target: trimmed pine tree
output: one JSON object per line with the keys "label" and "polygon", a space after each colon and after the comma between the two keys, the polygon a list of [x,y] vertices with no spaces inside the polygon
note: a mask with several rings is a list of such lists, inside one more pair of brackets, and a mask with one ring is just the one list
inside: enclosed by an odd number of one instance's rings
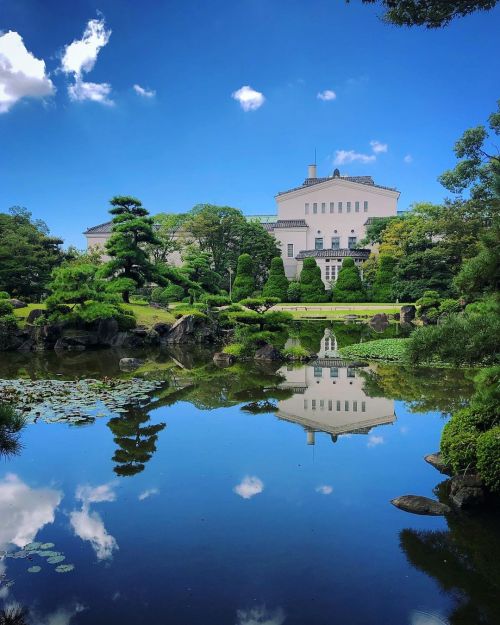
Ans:
{"label": "trimmed pine tree", "polygon": [[326,302],[328,299],[324,284],[321,277],[321,270],[313,257],[304,258],[303,267],[300,276],[301,302],[310,303]]}
{"label": "trimmed pine tree", "polygon": [[285,274],[283,261],[281,257],[274,257],[271,262],[271,265],[267,282],[265,284],[263,290],[263,297],[274,297],[278,298],[280,302],[286,302],[289,282]]}
{"label": "trimmed pine tree", "polygon": [[392,293],[392,285],[394,278],[394,271],[397,261],[394,257],[386,254],[380,255],[377,269],[372,289],[372,301],[381,303],[394,301]]}
{"label": "trimmed pine tree", "polygon": [[251,297],[256,289],[254,276],[253,273],[253,262],[251,256],[248,254],[241,254],[238,259],[236,276],[232,290],[232,301],[239,301],[243,299]]}
{"label": "trimmed pine tree", "polygon": [[334,302],[338,302],[353,303],[366,301],[367,297],[361,281],[359,270],[352,257],[348,257],[343,260],[342,266],[332,291],[332,298]]}

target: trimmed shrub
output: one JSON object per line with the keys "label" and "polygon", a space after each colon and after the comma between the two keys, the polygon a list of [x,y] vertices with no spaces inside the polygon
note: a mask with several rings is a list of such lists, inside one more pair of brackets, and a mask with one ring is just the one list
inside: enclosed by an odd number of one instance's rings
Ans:
{"label": "trimmed shrub", "polygon": [[472,472],[476,469],[476,447],[480,432],[475,428],[476,415],[468,407],[455,413],[451,419],[444,427],[442,434],[440,447],[443,457],[444,462],[452,468],[455,473]]}
{"label": "trimmed shrub", "polygon": [[321,277],[321,271],[313,257],[304,258],[303,267],[300,276],[300,284],[301,294],[300,301],[306,303],[311,303],[326,302],[328,299],[324,284]]}
{"label": "trimmed shrub", "polygon": [[263,297],[273,297],[278,298],[278,301],[283,302],[287,300],[287,297],[289,282],[285,274],[283,261],[281,257],[276,257],[272,259],[268,279],[263,289]]}
{"label": "trimmed shrub", "polygon": [[332,292],[332,298],[334,302],[338,302],[353,303],[366,301],[367,297],[361,281],[359,270],[352,257],[348,257],[343,260],[342,266]]}
{"label": "trimmed shrub", "polygon": [[13,313],[13,308],[12,304],[8,301],[3,299],[0,299],[0,317],[2,317],[6,315],[9,315]]}
{"label": "trimmed shrub", "polygon": [[372,301],[377,302],[390,302],[394,301],[392,293],[392,285],[394,278],[394,269],[398,261],[393,257],[384,253],[383,255],[380,255],[374,280],[372,290]]}
{"label": "trimmed shrub", "polygon": [[438,310],[441,302],[439,293],[436,291],[425,291],[422,297],[416,301],[417,311],[417,317],[421,317],[425,316],[429,318],[428,312],[432,309]]}
{"label": "trimmed shrub", "polygon": [[201,297],[200,301],[205,303],[209,308],[212,308],[230,305],[231,302],[228,295],[214,295],[206,294]]}
{"label": "trimmed shrub", "polygon": [[135,317],[134,317],[129,314],[122,314],[120,313],[114,316],[117,321],[118,325],[120,331],[126,331],[132,329],[136,327],[136,321]]}
{"label": "trimmed shrub", "polygon": [[500,426],[497,426],[481,434],[477,440],[477,468],[480,475],[486,485],[493,491],[500,491]]}
{"label": "trimmed shrub", "polygon": [[289,302],[299,303],[301,300],[301,296],[302,292],[300,282],[296,281],[293,281],[289,283],[287,291],[287,298]]}
{"label": "trimmed shrub", "polygon": [[243,356],[245,352],[245,348],[244,344],[240,343],[232,343],[225,346],[222,351],[225,353],[238,357]]}
{"label": "trimmed shrub", "polygon": [[0,291],[0,300],[10,299],[10,296],[8,292],[4,291]]}
{"label": "trimmed shrub", "polygon": [[251,256],[248,254],[243,254],[239,256],[238,260],[236,276],[232,290],[232,297],[233,301],[239,301],[245,298],[251,297],[255,290],[255,281],[253,273],[253,262]]}

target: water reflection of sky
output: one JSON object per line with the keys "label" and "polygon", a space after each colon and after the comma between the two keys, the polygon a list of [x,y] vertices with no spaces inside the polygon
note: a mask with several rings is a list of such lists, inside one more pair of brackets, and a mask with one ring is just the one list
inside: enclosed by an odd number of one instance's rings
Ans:
{"label": "water reflection of sky", "polygon": [[[361,412],[362,397],[355,378],[344,378],[349,388],[344,392],[332,384],[329,366],[324,373],[328,386],[350,403],[349,410],[328,414],[328,391],[322,415],[318,403],[316,427],[302,421],[311,415],[291,409],[290,399],[280,400],[280,412],[287,406],[287,419],[270,414],[247,414],[237,406],[202,412],[186,401],[157,409],[151,415],[151,424],[165,422],[169,426],[158,434],[157,449],[140,474],[117,478],[112,458],[117,446],[104,418],[85,428],[39,423],[23,432],[23,453],[0,468],[0,549],[36,540],[53,542],[76,567],[74,572],[61,576],[45,565],[37,576],[28,574],[25,560],[5,559],[0,565],[15,583],[5,596],[30,607],[43,625],[137,625],[194,624],[213,625],[383,624],[434,625],[448,611],[451,600],[441,593],[433,580],[410,566],[399,545],[399,531],[408,527],[425,530],[446,529],[442,518],[410,516],[390,506],[390,498],[411,492],[430,496],[440,476],[422,460],[423,455],[437,448],[442,422],[439,414],[410,414],[402,403],[377,397],[385,423],[351,434],[346,430],[332,444],[332,430],[345,417],[354,422],[353,401],[359,401],[359,419],[376,412]],[[299,373],[319,393],[313,370]],[[303,433],[314,429],[315,445],[307,445]],[[297,393],[297,406],[303,406],[304,394]]]}

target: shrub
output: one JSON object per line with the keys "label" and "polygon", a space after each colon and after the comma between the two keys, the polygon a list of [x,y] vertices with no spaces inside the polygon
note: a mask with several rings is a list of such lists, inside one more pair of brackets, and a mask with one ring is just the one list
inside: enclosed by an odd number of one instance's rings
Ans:
{"label": "shrub", "polygon": [[439,313],[440,317],[448,315],[452,313],[459,313],[462,307],[459,300],[448,298],[441,300],[439,307]]}
{"label": "shrub", "polygon": [[286,359],[291,360],[306,360],[310,358],[311,354],[307,349],[300,345],[296,345],[291,347],[285,348],[283,351],[283,355]]}
{"label": "shrub", "polygon": [[12,314],[13,310],[13,306],[12,305],[9,301],[2,299],[0,299],[0,317]]}
{"label": "shrub", "polygon": [[92,302],[83,306],[79,307],[78,311],[74,313],[78,318],[85,322],[90,323],[100,319],[107,319],[115,317],[119,310],[115,304],[104,302]]}
{"label": "shrub", "polygon": [[289,283],[287,291],[287,300],[290,302],[295,302],[297,303],[301,301],[301,295],[302,291],[300,282],[296,281],[293,281]]}
{"label": "shrub", "polygon": [[324,284],[321,277],[321,271],[313,257],[304,258],[303,267],[300,276],[300,284],[301,294],[300,301],[307,303],[326,302],[328,298],[326,292]]}
{"label": "shrub", "polygon": [[394,269],[398,261],[393,257],[387,254],[380,254],[372,290],[372,301],[377,302],[390,302],[394,301],[392,293],[392,285],[394,278]]}
{"label": "shrub", "polygon": [[287,300],[287,297],[289,282],[285,274],[283,261],[281,257],[276,257],[272,259],[268,279],[263,289],[263,297],[273,297],[278,298],[278,301],[283,302]]}
{"label": "shrub", "polygon": [[440,294],[436,291],[425,291],[423,296],[416,301],[417,311],[417,317],[421,318],[424,316],[428,318],[437,318],[437,314],[428,313],[432,310],[438,311],[440,304]]}
{"label": "shrub", "polygon": [[366,301],[367,297],[361,281],[359,270],[352,257],[348,257],[343,260],[342,266],[332,292],[332,298],[334,302],[343,302],[350,303]]}
{"label": "shrub", "polygon": [[477,440],[477,469],[485,484],[493,491],[500,491],[500,426],[497,426],[481,434]]}
{"label": "shrub", "polygon": [[130,314],[119,313],[114,316],[117,321],[118,325],[120,331],[127,331],[132,329],[136,327],[136,321],[135,317],[131,316]]}
{"label": "shrub", "polygon": [[253,262],[251,256],[248,254],[241,254],[238,259],[236,277],[233,285],[232,294],[232,298],[235,302],[245,298],[251,297],[255,289],[255,281],[253,273]]}
{"label": "shrub", "polygon": [[240,357],[244,355],[245,351],[245,347],[243,343],[232,343],[230,344],[225,346],[222,351],[225,353],[232,355],[236,357]]}
{"label": "shrub", "polygon": [[9,314],[0,317],[0,333],[4,333],[16,330],[18,326],[17,323],[18,320],[14,314]]}
{"label": "shrub", "polygon": [[476,449],[479,433],[475,426],[475,415],[469,408],[465,408],[454,414],[451,419],[444,427],[442,434],[440,447],[445,464],[451,467],[455,473],[472,472],[476,469]]}
{"label": "shrub", "polygon": [[10,299],[10,296],[8,292],[4,291],[0,291],[0,300],[9,299]]}
{"label": "shrub", "polygon": [[202,296],[201,301],[203,302],[210,308],[220,307],[230,305],[231,301],[227,295],[216,295],[206,294]]}
{"label": "shrub", "polygon": [[185,290],[182,286],[174,284],[170,284],[170,285],[166,287],[163,291],[162,296],[165,303],[177,301],[181,300],[185,294]]}

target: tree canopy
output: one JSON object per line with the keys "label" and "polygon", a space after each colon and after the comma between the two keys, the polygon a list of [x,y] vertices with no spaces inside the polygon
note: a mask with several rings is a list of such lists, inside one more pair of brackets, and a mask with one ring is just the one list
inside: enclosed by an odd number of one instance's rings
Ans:
{"label": "tree canopy", "polygon": [[300,275],[300,288],[301,296],[300,301],[309,303],[320,302],[326,302],[328,298],[323,281],[321,277],[321,270],[313,257],[304,258],[302,269]]}
{"label": "tree canopy", "polygon": [[333,289],[333,301],[338,302],[361,302],[366,301],[367,297],[361,281],[359,270],[351,256],[344,259],[344,260]]}
{"label": "tree canopy", "polygon": [[263,293],[263,297],[273,297],[278,298],[280,302],[285,302],[287,299],[287,294],[289,286],[289,282],[285,274],[283,261],[281,256],[272,259],[268,279],[264,286]]}

